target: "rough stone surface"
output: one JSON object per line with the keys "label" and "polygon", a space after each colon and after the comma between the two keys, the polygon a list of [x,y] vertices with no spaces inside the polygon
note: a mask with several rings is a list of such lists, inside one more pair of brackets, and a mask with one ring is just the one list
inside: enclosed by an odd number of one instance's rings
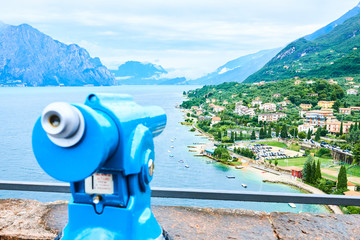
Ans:
{"label": "rough stone surface", "polygon": [[360,215],[349,215],[327,214],[313,214],[305,213],[299,214],[274,212],[269,215],[274,229],[279,239],[343,239],[341,240],[350,239],[360,239]]}
{"label": "rough stone surface", "polygon": [[[169,240],[179,240],[188,239],[195,240],[206,240],[263,239],[360,239],[360,215],[316,214],[303,213],[299,214],[274,212],[269,214],[262,212],[258,212],[247,210],[221,209],[207,208],[185,207],[151,206],[154,214],[160,224],[166,232]],[[67,223],[67,202],[42,203],[32,200],[10,199],[0,199],[0,240],[17,240],[54,239]]]}

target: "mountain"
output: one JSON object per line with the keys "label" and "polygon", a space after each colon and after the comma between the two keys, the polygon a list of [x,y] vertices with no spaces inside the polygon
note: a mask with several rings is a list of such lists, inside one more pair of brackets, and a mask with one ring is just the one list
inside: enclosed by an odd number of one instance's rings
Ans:
{"label": "mountain", "polygon": [[228,62],[222,66],[216,69],[215,71],[195,80],[189,80],[188,83],[198,85],[213,85],[220,84],[224,82],[241,82],[249,76],[254,73],[262,67],[282,49],[277,47],[277,49],[263,50],[256,53],[243,56]]}
{"label": "mountain", "polygon": [[129,61],[119,66],[117,70],[111,70],[112,74],[114,74],[117,84],[122,85],[178,85],[185,84],[186,80],[184,77],[180,78],[170,78],[162,77],[168,73],[162,66],[149,63],[144,63],[136,61]]}
{"label": "mountain", "polygon": [[360,42],[360,13],[348,19],[341,24],[337,26],[331,31],[318,37],[311,41],[304,38],[299,39],[291,43],[282,50],[261,69],[257,72],[247,78],[244,82],[250,82],[269,81],[286,79],[296,77],[311,77],[332,78],[354,76],[360,75]]}
{"label": "mountain", "polygon": [[309,41],[315,40],[316,38],[320,36],[328,33],[333,30],[336,26],[343,24],[346,20],[355,16],[359,14],[360,12],[360,3],[352,9],[336,20],[332,22],[324,27],[318,30],[313,33],[306,36],[304,38]]}
{"label": "mountain", "polygon": [[67,45],[55,40],[27,24],[15,26],[0,23],[0,85],[27,86],[46,86],[50,85],[57,86],[74,86],[93,85],[97,86],[104,85],[114,85],[114,78],[110,72],[101,62],[99,58],[91,58],[88,52],[84,49],[75,44]]}

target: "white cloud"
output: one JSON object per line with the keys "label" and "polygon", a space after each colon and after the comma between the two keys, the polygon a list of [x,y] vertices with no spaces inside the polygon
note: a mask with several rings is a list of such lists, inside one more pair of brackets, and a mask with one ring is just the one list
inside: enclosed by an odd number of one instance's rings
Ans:
{"label": "white cloud", "polygon": [[193,78],[214,70],[229,60],[260,50],[283,46],[296,39],[312,32],[334,20],[358,4],[358,0],[301,0],[251,0],[246,1],[232,0],[217,1],[213,0],[175,0],[171,1],[159,0],[141,0],[125,1],[111,0],[97,1],[93,0],[61,1],[35,0],[30,1],[20,0],[2,1],[0,9],[0,21],[11,24],[28,23],[56,39],[68,43],[76,43],[88,50],[92,56],[98,56],[109,68],[115,68],[120,64],[129,60],[146,61],[159,64],[168,69],[176,69],[168,74]]}

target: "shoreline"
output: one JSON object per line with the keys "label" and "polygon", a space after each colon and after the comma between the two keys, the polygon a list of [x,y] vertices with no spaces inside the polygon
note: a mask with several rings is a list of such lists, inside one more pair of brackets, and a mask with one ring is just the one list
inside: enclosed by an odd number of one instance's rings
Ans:
{"label": "shoreline", "polygon": [[[267,171],[267,175],[261,174],[263,171],[252,166],[253,164],[245,167],[248,170],[252,171],[262,177],[262,181],[277,184],[284,184],[293,187],[310,194],[327,194],[316,188],[299,181],[292,179],[290,176],[282,174],[280,171],[278,175],[274,175],[276,174]],[[195,144],[187,146],[194,154],[199,156],[202,150],[204,150],[208,147],[214,146],[214,142],[213,138],[199,129],[195,127],[195,122],[192,126],[196,131],[200,135],[207,138],[209,141],[209,143]],[[324,205],[329,211],[329,213],[338,214],[343,214],[339,206],[333,205]],[[235,168],[235,166],[233,165],[226,164],[220,161],[217,161],[225,165],[230,166]],[[187,112],[186,110],[182,111],[186,114]],[[205,155],[201,156],[209,157]]]}
{"label": "shoreline", "polygon": [[[276,175],[270,172],[267,172],[265,176],[265,174],[260,175],[262,176],[262,181],[265,182],[277,184],[283,184],[294,187],[303,191],[310,194],[323,194],[327,195],[327,194],[316,188],[299,181],[295,180],[288,176],[283,174],[279,175]],[[338,214],[343,214],[343,213],[339,207],[335,205],[322,205],[325,206],[331,213]],[[257,172],[260,174],[261,170],[257,169],[252,166],[249,167],[255,171],[253,172]]]}

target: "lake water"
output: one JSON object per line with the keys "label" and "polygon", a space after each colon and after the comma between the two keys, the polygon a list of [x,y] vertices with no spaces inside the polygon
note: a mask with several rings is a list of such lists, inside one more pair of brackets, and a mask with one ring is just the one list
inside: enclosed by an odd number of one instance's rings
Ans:
{"label": "lake water", "polygon": [[[180,125],[184,114],[175,106],[183,101],[182,91],[197,88],[193,86],[118,86],[116,87],[103,87],[29,88],[0,88],[0,104],[1,108],[0,119],[0,180],[55,182],[55,180],[48,176],[39,166],[32,153],[31,140],[31,134],[33,126],[45,106],[54,101],[63,101],[73,103],[83,103],[88,93],[98,93],[102,92],[131,94],[136,102],[142,105],[157,105],[163,107],[168,117],[167,126],[163,133],[155,139],[156,164],[155,173],[151,186],[164,187],[224,190],[281,192],[299,193],[299,190],[285,185],[267,183],[263,183],[260,176],[246,170],[238,170],[218,163],[206,164],[206,158],[193,156],[193,153],[188,151],[187,146],[196,143],[203,143],[209,140],[189,131],[189,127]],[[295,212],[328,212],[324,206],[315,205],[297,204],[297,208],[290,208],[286,203],[261,203],[195,200],[152,199],[153,204],[232,208],[240,208],[271,212],[272,211]],[[65,200],[69,199],[69,194],[23,192],[9,191],[0,191],[0,198],[25,198],[46,201]],[[242,182],[248,185],[247,190],[241,187]],[[235,179],[227,179],[227,175],[235,176]],[[177,161],[183,160],[184,164]],[[189,168],[184,167],[189,164]],[[172,143],[171,139],[175,139]]]}

